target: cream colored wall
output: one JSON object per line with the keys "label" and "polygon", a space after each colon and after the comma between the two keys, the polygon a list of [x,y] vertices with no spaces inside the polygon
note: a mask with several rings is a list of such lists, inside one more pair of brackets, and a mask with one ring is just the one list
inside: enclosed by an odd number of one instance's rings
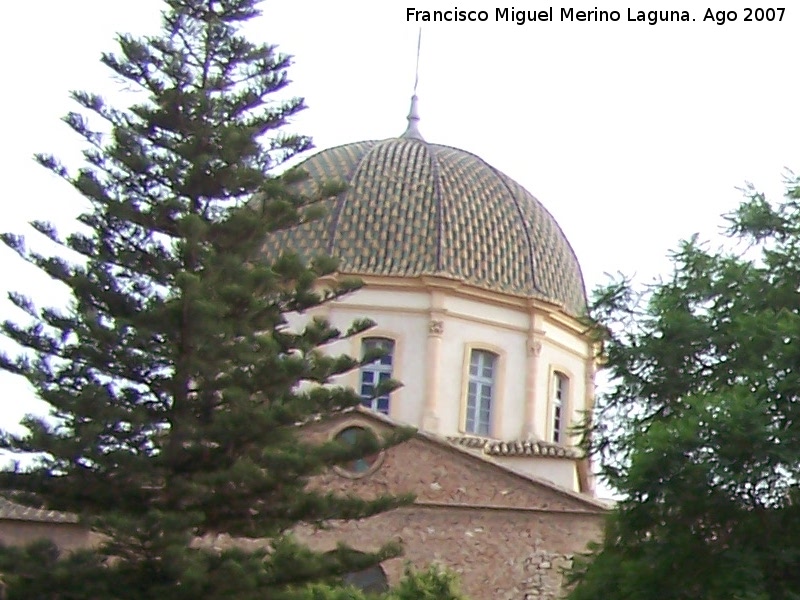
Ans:
{"label": "cream colored wall", "polygon": [[372,289],[364,287],[351,295],[331,303],[331,306],[346,306],[354,308],[362,307],[367,308],[383,307],[393,309],[401,309],[413,311],[427,311],[430,307],[430,294],[423,291],[396,289],[391,290],[381,289]]}
{"label": "cream colored wall", "polygon": [[[553,378],[556,371],[564,373],[569,379],[568,397],[566,406],[569,427],[575,425],[580,421],[582,412],[587,409],[586,384],[586,374],[588,345],[584,343],[585,349],[580,355],[574,350],[556,342],[548,335],[542,338],[542,349],[539,362],[535,400],[534,434],[540,439],[552,441],[552,410]],[[548,333],[554,333],[552,327]]]}
{"label": "cream colored wall", "polygon": [[[467,360],[472,347],[496,352],[500,358],[496,384],[490,437],[506,440],[522,439],[531,432],[536,439],[552,440],[552,392],[554,371],[564,372],[569,379],[566,417],[570,425],[577,424],[588,404],[586,379],[592,348],[575,324],[563,317],[550,318],[546,309],[521,302],[500,302],[464,293],[463,287],[410,285],[407,290],[397,279],[392,286],[365,288],[326,306],[321,312],[338,328],[346,330],[354,319],[367,317],[377,322],[377,327],[361,336],[383,336],[395,339],[396,349],[393,376],[405,385],[391,395],[390,416],[399,421],[445,436],[462,434],[466,391]],[[576,473],[573,462],[530,458],[523,470],[552,480],[571,489],[577,489]],[[331,345],[330,351],[360,355],[361,337]],[[357,387],[359,373],[353,372],[341,378],[339,382]],[[526,415],[533,418],[532,427],[526,427]],[[531,388],[530,368],[536,366]],[[435,409],[434,419],[430,414],[431,404]],[[439,353],[438,361],[430,353]],[[532,411],[525,406],[532,401]]]}
{"label": "cream colored wall", "polygon": [[[340,303],[331,309],[329,319],[332,324],[344,331],[355,319],[367,316],[377,323],[376,327],[346,342],[334,346],[335,350],[340,350],[358,358],[361,352],[361,342],[364,337],[387,337],[395,340],[395,351],[392,377],[402,382],[403,386],[390,395],[390,417],[401,422],[419,426],[422,420],[425,391],[425,380],[426,360],[425,351],[428,327],[428,319],[426,314],[375,309],[365,312],[359,307],[352,307]],[[339,382],[358,388],[358,372],[354,371],[341,378]]]}
{"label": "cream colored wall", "polygon": [[[336,325],[343,328],[356,317],[368,316],[379,323],[377,329],[368,335],[386,335],[398,340],[397,376],[406,386],[396,394],[392,416],[417,426],[422,426],[426,391],[424,382],[428,374],[428,324],[432,318],[442,322],[436,409],[439,435],[457,435],[463,428],[465,363],[470,348],[475,347],[496,351],[501,357],[495,400],[496,411],[492,425],[491,436],[504,439],[519,439],[525,432],[526,374],[528,370],[531,321],[531,309],[506,306],[465,297],[449,290],[424,291],[395,289],[365,288],[333,304],[330,313]],[[540,439],[552,439],[551,389],[553,370],[559,370],[568,375],[570,384],[567,408],[569,422],[575,423],[586,406],[585,389],[586,367],[590,349],[586,339],[556,320],[539,318],[541,330],[535,335],[541,346],[535,379],[534,420],[533,433]],[[357,352],[357,344],[349,351]],[[358,381],[354,374],[351,383]]]}
{"label": "cream colored wall", "polygon": [[572,490],[579,490],[579,485],[576,464],[574,460],[565,458],[543,457],[492,457],[496,462],[523,473],[546,479],[553,482],[562,487]]}
{"label": "cream colored wall", "polygon": [[464,316],[478,322],[482,321],[490,324],[494,327],[500,327],[516,329],[522,331],[527,331],[529,324],[529,317],[528,313],[517,308],[505,307],[461,297],[450,295],[445,297],[444,307],[450,314]]}
{"label": "cream colored wall", "polygon": [[587,347],[586,340],[575,331],[567,327],[557,319],[551,318],[544,318],[541,323],[544,334],[554,345],[562,346],[576,354],[586,357],[590,348]]}
{"label": "cream colored wall", "polygon": [[524,409],[525,385],[526,333],[504,328],[471,319],[471,315],[448,315],[444,319],[444,344],[445,350],[442,365],[442,384],[439,391],[438,408],[440,419],[440,435],[455,435],[463,432],[463,413],[466,395],[467,364],[471,349],[484,349],[494,352],[499,356],[490,432],[491,437],[506,439],[518,438],[522,431],[522,416]]}
{"label": "cream colored wall", "polygon": [[[375,327],[358,336],[330,344],[325,349],[332,354],[344,353],[357,358],[361,355],[361,342],[364,337],[387,337],[395,340],[395,351],[393,377],[404,385],[390,396],[390,417],[401,422],[419,426],[422,420],[422,412],[425,388],[425,376],[426,357],[424,351],[428,328],[428,304],[430,300],[428,293],[420,293],[399,291],[390,293],[384,290],[371,290],[363,289],[344,298],[327,304],[305,314],[286,314],[289,327],[297,331],[314,315],[325,317],[335,327],[345,333],[356,319],[368,318],[378,323]],[[357,389],[359,382],[358,371],[354,370],[342,376],[334,378],[332,384],[347,385]]]}

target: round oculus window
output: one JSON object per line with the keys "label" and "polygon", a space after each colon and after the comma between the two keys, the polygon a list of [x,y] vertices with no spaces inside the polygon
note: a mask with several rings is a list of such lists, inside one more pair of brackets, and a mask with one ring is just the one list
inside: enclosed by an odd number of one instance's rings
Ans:
{"label": "round oculus window", "polygon": [[[334,468],[341,475],[352,478],[356,478],[363,477],[372,473],[379,468],[383,458],[383,451],[351,460]],[[338,432],[334,437],[337,441],[343,442],[349,445],[355,445],[361,436],[370,435],[375,435],[371,430],[361,426],[347,426]]]}

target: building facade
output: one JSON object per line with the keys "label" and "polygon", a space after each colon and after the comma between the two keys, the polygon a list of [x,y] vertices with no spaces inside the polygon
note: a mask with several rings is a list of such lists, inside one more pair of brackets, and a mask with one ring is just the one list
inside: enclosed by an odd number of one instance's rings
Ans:
{"label": "building facade", "polygon": [[[372,347],[385,348],[386,358],[349,375],[342,381],[363,392],[366,407],[491,457],[494,461],[551,481],[567,489],[592,495],[591,469],[577,450],[574,430],[591,412],[594,394],[595,348],[584,321],[586,298],[579,262],[561,229],[541,203],[517,183],[472,153],[427,142],[420,136],[414,98],[407,131],[398,138],[349,144],[320,152],[300,165],[310,175],[304,189],[312,194],[318,182],[342,182],[346,191],[325,201],[326,217],[275,236],[264,249],[269,257],[288,247],[310,258],[319,253],[339,257],[341,276],[355,275],[365,282],[364,288],[315,312],[343,331],[359,317],[370,317],[378,325],[361,336],[331,347],[331,351],[361,356]],[[389,376],[402,382],[404,386],[387,397],[371,398],[374,385]]]}
{"label": "building facade", "polygon": [[[357,356],[379,347],[386,355],[341,379],[362,393],[363,408],[319,428],[318,435],[345,436],[355,427],[379,431],[401,424],[418,428],[416,438],[376,458],[336,470],[316,483],[326,488],[363,494],[415,492],[414,506],[355,523],[342,523],[327,532],[305,532],[307,541],[323,550],[340,538],[363,550],[374,550],[390,538],[403,542],[406,557],[384,564],[389,582],[400,576],[404,559],[420,567],[435,561],[458,572],[467,597],[506,600],[553,600],[563,594],[563,571],[591,540],[599,538],[608,505],[595,499],[590,465],[579,450],[575,427],[590,415],[593,407],[596,348],[585,321],[586,297],[580,265],[562,230],[544,206],[520,185],[472,153],[426,142],[420,134],[414,97],[407,131],[398,138],[349,144],[320,152],[300,165],[310,175],[303,191],[314,194],[316,182],[342,182],[346,190],[325,202],[326,217],[280,234],[265,246],[267,257],[289,248],[309,258],[318,253],[340,257],[339,276],[356,276],[366,284],[358,291],[316,311],[343,331],[357,318],[368,317],[377,325],[359,336],[332,345],[331,350]],[[375,395],[375,385],[387,377],[399,380],[404,386],[388,395]],[[309,315],[297,316],[291,322],[298,327]]]}
{"label": "building facade", "polygon": [[[322,316],[344,331],[356,319],[368,317],[377,325],[363,334],[332,344],[329,351],[359,356],[379,348],[384,356],[339,379],[362,393],[363,406],[334,419],[308,425],[307,435],[345,438],[359,427],[381,434],[401,424],[417,427],[417,436],[381,454],[334,470],[311,483],[327,489],[364,495],[413,492],[418,500],[411,506],[357,522],[334,523],[324,531],[304,529],[297,532],[310,546],[326,551],[340,539],[367,552],[394,538],[404,544],[405,557],[387,562],[379,575],[396,582],[407,560],[419,567],[436,562],[459,573],[464,593],[473,600],[554,600],[562,594],[563,570],[601,531],[607,505],[595,499],[590,465],[579,450],[573,428],[591,413],[594,395],[595,348],[584,321],[586,297],[579,263],[560,227],[542,204],[521,186],[471,152],[426,142],[420,135],[414,97],[407,131],[399,138],[354,143],[322,151],[300,165],[310,175],[298,191],[313,194],[319,182],[338,181],[346,185],[342,193],[325,201],[326,217],[276,235],[264,244],[265,260],[288,248],[311,258],[318,253],[340,257],[339,277],[358,276],[365,287],[308,315],[291,315],[290,325],[299,327],[310,316]],[[72,516],[33,510],[8,503],[0,505],[0,542],[16,544],[45,535],[67,549],[97,542]],[[404,385],[390,394],[376,394],[376,385],[390,377]],[[213,539],[208,544],[256,544],[260,542]]]}

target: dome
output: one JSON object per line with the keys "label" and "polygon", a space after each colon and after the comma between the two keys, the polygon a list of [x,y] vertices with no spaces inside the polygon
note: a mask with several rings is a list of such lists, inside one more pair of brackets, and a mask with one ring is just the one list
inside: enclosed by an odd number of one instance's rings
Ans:
{"label": "dome", "polygon": [[345,192],[325,201],[326,217],[277,234],[268,247],[290,248],[308,257],[322,253],[338,256],[342,273],[402,277],[435,276],[448,278],[494,292],[544,300],[560,305],[571,316],[586,312],[586,296],[579,263],[561,228],[540,202],[516,182],[470,152],[426,142],[414,135],[385,140],[357,142],[321,151],[299,166],[309,174],[309,181],[340,181],[347,185]]}

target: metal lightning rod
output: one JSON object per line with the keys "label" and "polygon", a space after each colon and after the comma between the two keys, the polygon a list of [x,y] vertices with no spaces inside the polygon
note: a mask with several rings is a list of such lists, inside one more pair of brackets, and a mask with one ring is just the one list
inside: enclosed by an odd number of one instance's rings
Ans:
{"label": "metal lightning rod", "polygon": [[418,39],[416,59],[415,78],[413,91],[415,96],[416,95],[419,78],[420,51],[421,49],[421,27],[419,27],[418,34]]}
{"label": "metal lightning rod", "polygon": [[417,52],[415,73],[414,90],[411,101],[410,111],[408,115],[408,125],[406,130],[402,137],[425,141],[418,128],[419,118],[416,93],[419,79],[419,67],[421,43],[421,28],[420,26],[418,36]]}

